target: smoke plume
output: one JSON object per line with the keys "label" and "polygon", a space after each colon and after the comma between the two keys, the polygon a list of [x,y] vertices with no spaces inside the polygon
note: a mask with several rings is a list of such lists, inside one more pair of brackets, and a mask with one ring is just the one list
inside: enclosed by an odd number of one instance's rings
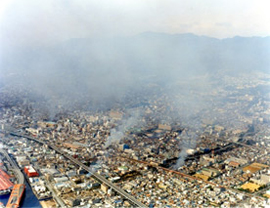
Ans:
{"label": "smoke plume", "polygon": [[110,131],[110,135],[107,139],[105,144],[105,148],[109,147],[111,144],[115,144],[119,143],[121,139],[125,136],[125,132],[131,128],[135,126],[138,126],[141,121],[141,114],[140,110],[136,109],[137,110],[129,110],[129,115],[127,119],[123,119],[118,127],[113,129]]}

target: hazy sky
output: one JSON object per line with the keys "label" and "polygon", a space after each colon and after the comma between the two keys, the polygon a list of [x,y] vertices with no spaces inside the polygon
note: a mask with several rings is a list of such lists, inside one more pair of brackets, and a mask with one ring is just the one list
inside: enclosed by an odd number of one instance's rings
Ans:
{"label": "hazy sky", "polygon": [[25,45],[46,44],[51,42],[73,38],[104,36],[119,36],[134,35],[147,31],[173,33],[194,33],[200,35],[206,35],[219,38],[232,37],[237,35],[244,36],[266,36],[270,35],[270,29],[269,24],[270,20],[269,3],[267,0],[190,0],[182,0],[0,0],[0,26],[1,44],[5,43],[12,44],[16,46]]}

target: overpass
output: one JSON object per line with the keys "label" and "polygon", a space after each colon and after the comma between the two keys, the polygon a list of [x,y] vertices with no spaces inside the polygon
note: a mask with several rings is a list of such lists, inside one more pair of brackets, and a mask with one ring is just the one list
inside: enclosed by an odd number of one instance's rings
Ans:
{"label": "overpass", "polygon": [[9,129],[8,131],[5,127],[5,130],[0,130],[1,131],[19,137],[23,137],[30,140],[37,142],[41,144],[46,145],[50,148],[54,150],[58,153],[67,158],[82,168],[87,171],[95,178],[101,182],[105,184],[119,194],[130,202],[133,206],[140,207],[146,207],[145,205],[140,202],[134,197],[129,194],[125,191],[114,184],[102,176],[92,171],[90,168],[71,156],[66,154],[57,147],[54,145],[46,143],[48,142],[42,141],[40,140],[31,136],[30,136],[15,132],[16,131]]}
{"label": "overpass", "polygon": [[22,172],[21,172],[19,167],[18,166],[14,161],[8,154],[4,149],[0,149],[0,153],[2,153],[7,159],[14,169],[15,172],[17,176],[18,182],[18,184],[24,184],[24,176]]}

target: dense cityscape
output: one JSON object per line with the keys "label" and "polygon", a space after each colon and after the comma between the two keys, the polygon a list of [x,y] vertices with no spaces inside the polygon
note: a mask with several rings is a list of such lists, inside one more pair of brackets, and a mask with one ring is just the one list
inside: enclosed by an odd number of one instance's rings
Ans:
{"label": "dense cityscape", "polygon": [[[125,100],[112,108],[98,109],[65,110],[58,106],[53,109],[41,110],[33,100],[29,99],[31,92],[15,92],[11,89],[2,88],[0,117],[1,131],[1,157],[0,166],[1,194],[12,192],[13,185],[28,183],[42,207],[130,207],[134,206],[157,207],[238,207],[250,206],[264,207],[269,203],[270,193],[270,134],[269,129],[270,99],[269,88],[270,75],[258,72],[251,74],[242,74],[238,76],[221,76],[217,74],[209,80],[210,89],[191,88],[187,96],[183,93],[164,93],[164,88],[156,83],[149,83],[144,92],[137,96],[127,96]],[[20,195],[15,195],[16,200],[9,199],[10,206],[20,202]],[[185,83],[178,82],[172,86],[176,89],[185,88]],[[196,99],[198,104],[190,106]],[[203,77],[196,77],[195,82]]]}
{"label": "dense cityscape", "polygon": [[165,0],[0,0],[0,208],[134,208],[187,208],[220,207],[259,208],[270,207],[270,26],[270,1],[260,0],[203,0]]}

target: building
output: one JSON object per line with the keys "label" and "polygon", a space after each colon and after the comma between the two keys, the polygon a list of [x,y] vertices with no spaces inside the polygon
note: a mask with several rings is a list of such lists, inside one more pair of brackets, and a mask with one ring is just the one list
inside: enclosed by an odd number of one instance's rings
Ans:
{"label": "building", "polygon": [[270,175],[262,174],[261,176],[261,180],[263,184],[269,184],[270,182]]}
{"label": "building", "polygon": [[108,191],[108,186],[104,184],[101,184],[101,190],[105,193],[109,192]]}
{"label": "building", "polygon": [[10,178],[10,176],[1,169],[0,170],[0,196],[1,194],[1,193],[5,193],[7,191],[11,190],[14,184],[9,180]]}
{"label": "building", "polygon": [[234,161],[230,161],[228,165],[232,167],[236,168],[240,166],[240,163]]}
{"label": "building", "polygon": [[121,112],[113,111],[112,110],[109,114],[110,117],[116,120],[118,120],[122,119],[123,115]]}
{"label": "building", "polygon": [[29,160],[22,160],[18,162],[18,163],[20,167],[29,166],[30,164]]}
{"label": "building", "polygon": [[263,164],[257,163],[252,163],[252,164],[243,168],[243,171],[246,173],[250,173],[252,174],[258,172],[258,171],[268,167],[268,166]]}
{"label": "building", "polygon": [[199,178],[205,181],[208,181],[210,177],[199,173],[196,173],[194,176],[197,178]]}
{"label": "building", "polygon": [[258,190],[259,190],[260,187],[261,186],[253,183],[247,182],[249,183],[246,183],[240,187],[243,188],[241,189],[248,190],[253,193],[254,192]]}
{"label": "building", "polygon": [[25,166],[24,169],[25,174],[26,173],[28,177],[35,177],[39,176],[38,172],[31,166]]}
{"label": "building", "polygon": [[62,183],[68,181],[69,181],[68,177],[64,176],[60,177],[55,177],[54,180],[56,183]]}
{"label": "building", "polygon": [[167,125],[159,124],[158,127],[158,129],[162,130],[171,131],[171,126]]}

